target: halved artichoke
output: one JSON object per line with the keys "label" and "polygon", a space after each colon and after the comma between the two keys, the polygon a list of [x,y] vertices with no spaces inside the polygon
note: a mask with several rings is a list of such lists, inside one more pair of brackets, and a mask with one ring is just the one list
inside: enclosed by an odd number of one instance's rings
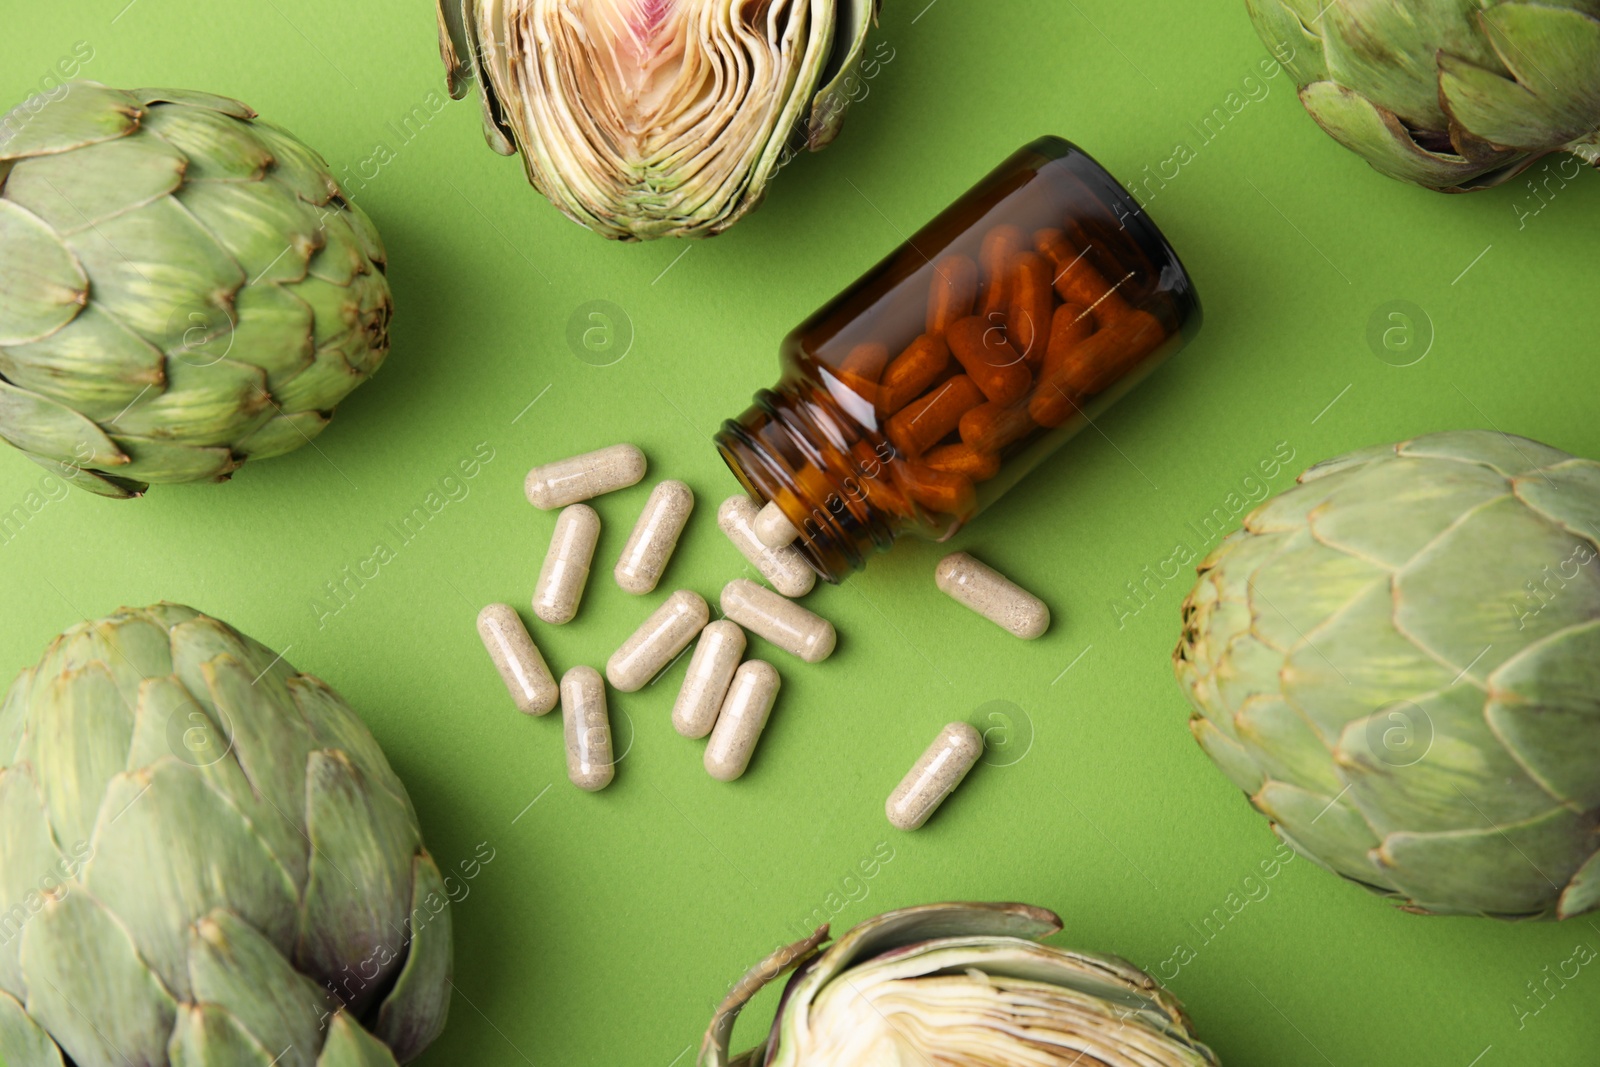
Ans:
{"label": "halved artichoke", "polygon": [[[1060,918],[1047,910],[1020,904],[952,903],[908,908],[886,913],[856,926],[824,951],[828,928],[776,952],[748,972],[720,1004],[703,1040],[699,1067],[878,1067],[889,1064],[937,1064],[949,1067],[1216,1067],[1218,1060],[1195,1036],[1181,1005],[1152,978],[1125,961],[1037,944],[1037,940],[1061,930]],[[764,985],[795,967],[769,1036],[763,1044],[730,1060],[727,1046],[739,1012]]]}
{"label": "halved artichoke", "polygon": [[858,80],[857,72],[869,24],[875,20],[880,0],[438,0],[440,43],[452,97],[461,98],[475,79],[481,88],[486,140],[501,155],[521,152],[530,182],[569,217],[606,237],[625,240],[716,235],[757,205],[784,158],[789,139],[816,151],[834,140]]}

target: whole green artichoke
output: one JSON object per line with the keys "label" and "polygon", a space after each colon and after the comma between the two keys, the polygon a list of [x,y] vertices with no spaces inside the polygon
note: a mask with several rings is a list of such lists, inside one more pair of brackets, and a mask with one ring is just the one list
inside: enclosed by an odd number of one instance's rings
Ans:
{"label": "whole green artichoke", "polygon": [[[952,1067],[1217,1067],[1214,1053],[1198,1041],[1180,1004],[1151,978],[1125,961],[1037,944],[1037,940],[1061,930],[1060,918],[1046,910],[1019,904],[954,903],[905,908],[862,922],[824,950],[828,928],[774,953],[747,973],[720,1004],[702,1042],[699,1067],[881,1067],[892,1064]],[[727,1047],[737,1016],[762,986],[795,967],[766,1042],[730,1060]]]}
{"label": "whole green artichoke", "polygon": [[1296,486],[1262,504],[1199,565],[1200,580],[1183,605],[1183,633],[1173,657],[1176,675],[1196,713],[1189,723],[1198,742],[1291,846],[1334,871],[1417,911],[1531,918],[1576,916],[1600,904],[1600,631],[1600,465],[1523,438],[1482,431],[1437,434],[1356,452],[1309,468]]}
{"label": "whole green artichoke", "polygon": [[1303,104],[1325,131],[1388,176],[1441,191],[1467,191],[1506,182],[1547,153],[1564,150],[1600,166],[1600,0],[1245,0],[1259,34],[1297,79]]}
{"label": "whole green artichoke", "polygon": [[380,1067],[410,1061],[444,1026],[450,988],[452,926],[443,878],[422,844],[411,803],[372,735],[338,695],[250,638],[185,606],[161,604],[77,625],[55,640],[37,665],[22,672],[0,704],[0,1061],[11,1067]]}
{"label": "whole green artichoke", "polygon": [[0,437],[84,489],[116,498],[138,495],[151,484],[225,479],[245,461],[298,449],[325,428],[335,405],[379,367],[387,353],[391,302],[382,243],[364,212],[343,197],[322,158],[236,100],[182,90],[117,90],[78,80],[0,116]]}
{"label": "whole green artichoke", "polygon": [[798,0],[776,4],[714,0],[437,0],[440,46],[452,97],[462,98],[476,79],[481,93],[485,135],[491,148],[507,156],[521,152],[529,181],[571,219],[611,239],[709,236],[722,231],[760,203],[769,182],[797,144],[817,151],[834,140],[849,102],[867,94],[865,79],[888,59],[862,60],[865,39],[881,0]]}

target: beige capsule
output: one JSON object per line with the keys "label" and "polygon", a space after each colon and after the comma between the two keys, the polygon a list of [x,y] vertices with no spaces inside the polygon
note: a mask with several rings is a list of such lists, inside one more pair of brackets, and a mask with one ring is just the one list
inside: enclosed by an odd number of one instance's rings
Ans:
{"label": "beige capsule", "polygon": [[609,659],[606,666],[606,677],[615,688],[622,692],[634,692],[641,688],[689,645],[709,620],[709,609],[704,598],[689,590],[678,590],[652,613]]}
{"label": "beige capsule", "polygon": [[886,810],[888,821],[896,828],[909,831],[921,827],[972,769],[983,750],[983,738],[975,728],[963,721],[947,724],[887,799]]}
{"label": "beige capsule", "polygon": [[734,579],[723,588],[720,601],[723,612],[730,619],[788,652],[810,663],[821,662],[833,652],[838,637],[832,624],[797,604],[747,579]]}
{"label": "beige capsule", "polygon": [[709,623],[703,628],[672,711],[672,722],[675,730],[684,737],[701,738],[711,732],[747,644],[744,631],[736,624],[726,619]]}
{"label": "beige capsule", "polygon": [[799,537],[799,532],[776,502],[771,500],[758,511],[752,523],[752,527],[758,540],[769,549],[781,548],[792,544]]}
{"label": "beige capsule", "polygon": [[759,738],[767,723],[781,683],[778,671],[765,661],[751,660],[740,665],[730,685],[703,757],[704,766],[712,777],[721,781],[731,781],[741,776],[747,768]]}
{"label": "beige capsule", "polygon": [[645,477],[647,463],[644,455],[635,445],[623,443],[555,461],[532,469],[525,479],[525,494],[530,503],[542,510],[551,510],[634,485]]}
{"label": "beige capsule", "polygon": [[492,660],[519,710],[532,715],[544,715],[555,707],[559,698],[559,689],[544,659],[515,610],[506,604],[494,603],[483,608],[477,618],[477,630]]}
{"label": "beige capsule", "polygon": [[612,743],[604,683],[599,673],[589,666],[576,666],[565,673],[560,684],[563,713],[563,728],[569,780],[580,788],[592,792],[605,788],[614,778]]}
{"label": "beige capsule", "polygon": [[601,525],[598,514],[588,505],[579,503],[563,508],[557,519],[550,544],[539,574],[532,603],[533,612],[544,622],[554,625],[566,624],[575,616],[586,584]]}
{"label": "beige capsule", "polygon": [[768,547],[759,540],[752,526],[758,513],[753,503],[745,496],[734,496],[724,501],[718,512],[718,524],[730,541],[774,588],[785,596],[798,597],[806,595],[815,585],[816,575],[799,551],[790,544],[776,549]]}
{"label": "beige capsule", "polygon": [[1050,611],[1043,601],[1020,587],[995,570],[962,551],[945,556],[937,565],[935,578],[938,588],[957,601],[1020,638],[1030,640],[1041,636],[1050,626]]}
{"label": "beige capsule", "polygon": [[619,587],[630,594],[643,595],[654,590],[674,550],[694,506],[694,496],[691,488],[681,481],[665,480],[653,489],[614,569],[614,576]]}

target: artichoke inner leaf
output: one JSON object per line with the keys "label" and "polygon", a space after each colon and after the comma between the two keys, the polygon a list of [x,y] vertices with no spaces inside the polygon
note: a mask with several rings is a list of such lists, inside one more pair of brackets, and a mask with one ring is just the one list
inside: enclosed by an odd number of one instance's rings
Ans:
{"label": "artichoke inner leaf", "polygon": [[530,180],[570,216],[613,236],[645,236],[678,231],[686,220],[718,229],[749,207],[742,195],[774,169],[785,133],[796,126],[830,51],[835,26],[829,9],[810,0],[599,0],[581,5],[570,0],[480,0],[478,12],[484,67],[525,156]]}

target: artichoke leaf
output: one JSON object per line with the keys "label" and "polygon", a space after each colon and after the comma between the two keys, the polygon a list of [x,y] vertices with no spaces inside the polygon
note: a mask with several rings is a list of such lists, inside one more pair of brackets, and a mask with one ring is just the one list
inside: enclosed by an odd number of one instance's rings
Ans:
{"label": "artichoke leaf", "polygon": [[[1299,87],[1315,81],[1327,80],[1327,67],[1318,15],[1323,5],[1302,0],[1244,0],[1262,43],[1286,68]],[[1286,49],[1292,49],[1291,58],[1285,63],[1282,58]]]}
{"label": "artichoke leaf", "polygon": [[345,1012],[341,1011],[332,1018],[322,1053],[317,1062],[317,1067],[398,1067],[398,1061],[388,1047],[366,1031]]}
{"label": "artichoke leaf", "polygon": [[133,95],[86,80],[76,80],[64,83],[58,96],[47,93],[36,94],[0,118],[0,161],[64,153],[131,134],[138,129],[143,110]]}
{"label": "artichoke leaf", "polygon": [[1480,0],[1447,0],[1441,3],[1351,2],[1326,2],[1321,19],[1328,78],[1371,100],[1380,102],[1412,129],[1442,130],[1446,124],[1439,100],[1436,55],[1441,51],[1491,69],[1500,67],[1495,53],[1468,18],[1463,17],[1463,10],[1480,6]]}
{"label": "artichoke leaf", "polygon": [[327,994],[307,978],[296,971],[273,944],[229,912],[218,910],[199,920],[192,927],[188,966],[191,985],[196,1001],[217,1006],[228,1012],[240,1026],[265,1048],[282,1051],[275,1063],[287,1067],[315,1067],[325,1021],[332,1013]]}
{"label": "artichoke leaf", "polygon": [[[176,104],[218,112],[236,119],[248,121],[257,118],[257,113],[247,105],[232,98],[200,91],[168,88],[140,88],[132,90],[128,93],[143,105]],[[150,107],[151,112],[164,110],[157,107]]]}
{"label": "artichoke leaf", "polygon": [[1558,632],[1525,649],[1497,669],[1488,679],[1489,699],[1483,715],[1514,758],[1555,797],[1575,811],[1600,810],[1600,779],[1593,770],[1600,765],[1600,635],[1600,621],[1593,621]]}
{"label": "artichoke leaf", "polygon": [[257,459],[280,455],[296,449],[309,442],[322,432],[330,421],[327,413],[316,411],[305,411],[292,414],[277,414],[254,432],[238,442],[234,447],[239,455]]}
{"label": "artichoke leaf", "polygon": [[[74,891],[50,900],[25,928],[21,941],[21,963],[29,978],[28,1013],[43,1026],[77,1067],[120,1067],[128,1063],[162,1064],[177,1009],[173,998],[139,954],[126,928],[86,892]],[[114,1043],[99,1024],[108,1018],[116,1020]]]}
{"label": "artichoke leaf", "polygon": [[106,423],[120,436],[157,440],[180,438],[197,447],[226,446],[230,441],[248,434],[270,417],[271,409],[265,374],[260,368],[223,357],[231,349],[233,338],[229,334],[187,350],[180,349],[166,360],[166,389],[129,405],[126,411]]}
{"label": "artichoke leaf", "polygon": [[1317,628],[1313,641],[1294,650],[1277,676],[1283,696],[1315,726],[1324,747],[1319,757],[1325,759],[1349,723],[1450,687],[1460,671],[1427,656],[1393,624],[1394,592],[1388,580],[1373,583],[1362,595]]}
{"label": "artichoke leaf", "polygon": [[167,349],[180,345],[196,314],[209,323],[231,318],[231,297],[247,280],[238,265],[186,209],[170,196],[68,236],[67,243],[95,281],[95,301],[118,320],[160,348]]}
{"label": "artichoke leaf", "polygon": [[1202,749],[1233,784],[1248,796],[1256,794],[1265,783],[1265,773],[1242,744],[1209,719],[1194,715],[1189,722],[1190,731]]}
{"label": "artichoke leaf", "polygon": [[69,235],[175,192],[183,182],[187,161],[175,148],[158,138],[120,138],[83,148],[68,155],[43,155],[17,162],[5,183],[5,198],[25,207],[61,235]]}
{"label": "artichoke leaf", "polygon": [[398,801],[409,806],[410,802],[401,782],[389,763],[375,737],[351,707],[321,680],[309,675],[295,675],[285,680],[287,686],[303,718],[312,725],[314,747],[342,750],[371,783],[381,786]]}
{"label": "artichoke leaf", "polygon": [[306,767],[307,829],[311,850],[310,871],[303,895],[295,961],[301,970],[328,984],[351,1010],[362,1015],[402,965],[407,943],[406,916],[411,901],[412,859],[421,843],[407,808],[382,792],[369,787],[364,776],[343,752],[318,750],[310,753]]}
{"label": "artichoke leaf", "polygon": [[41,678],[56,674],[76,675],[89,668],[108,670],[125,705],[131,711],[137,702],[143,677],[149,674],[161,674],[171,669],[170,648],[165,630],[145,618],[134,616],[111,623],[104,620],[81,624],[71,629],[57,645]]}
{"label": "artichoke leaf", "polygon": [[1521,477],[1571,459],[1567,453],[1527,438],[1499,432],[1469,431],[1454,431],[1432,434],[1390,447],[1395,454],[1410,457],[1430,457],[1486,466],[1509,478]]}
{"label": "artichoke leaf", "polygon": [[324,228],[315,209],[297,198],[287,198],[266,182],[195,182],[186,185],[177,197],[213,238],[236,262],[252,288],[264,283],[297,282],[306,276],[311,262],[329,234],[338,231],[337,216]]}
{"label": "artichoke leaf", "polygon": [[1318,649],[1318,628],[1343,607],[1354,602],[1374,586],[1388,583],[1389,571],[1369,561],[1353,557],[1316,542],[1307,530],[1292,536],[1276,554],[1250,576],[1248,589],[1253,628],[1260,641],[1282,652],[1294,652],[1304,647]]}
{"label": "artichoke leaf", "polygon": [[30,1017],[19,1002],[8,993],[0,991],[0,1062],[9,1067],[63,1067],[60,1050],[45,1031]]}
{"label": "artichoke leaf", "polygon": [[[518,153],[518,147],[514,140],[514,132],[506,116],[506,108],[498,96],[485,62],[485,50],[492,46],[492,38],[486,40],[484,26],[487,5],[492,5],[495,0],[460,0],[463,27],[467,36],[463,53],[469,62],[472,80],[477,82],[480,90],[480,116],[482,131],[488,146],[498,154],[509,157]],[[461,96],[466,94],[466,82],[461,80]],[[451,0],[440,0],[447,4]]]}
{"label": "artichoke leaf", "polygon": [[204,182],[254,182],[263,179],[274,158],[263,144],[254,137],[242,135],[237,118],[253,118],[253,111],[245,115],[230,114],[206,107],[158,107],[151,107],[144,120],[144,127],[181,152],[188,162],[184,175],[188,186]]}
{"label": "artichoke leaf", "polygon": [[0,769],[0,855],[6,859],[0,866],[0,897],[6,910],[0,913],[0,990],[20,999],[27,997],[27,984],[19,966],[20,935],[46,901],[47,892],[64,889],[63,858],[52,835],[41,792],[32,764],[22,763]]}
{"label": "artichoke leaf", "polygon": [[88,277],[82,263],[45,221],[15,202],[0,197],[0,346],[21,345],[47,337],[72,321],[88,302]]}
{"label": "artichoke leaf", "polygon": [[81,669],[51,678],[35,698],[35,707],[48,710],[31,721],[20,751],[21,759],[32,764],[42,787],[54,839],[64,847],[91,840],[103,796],[112,778],[124,769],[132,736],[133,709],[120,692],[106,664],[92,661]]}
{"label": "artichoke leaf", "polygon": [[[1551,634],[1600,615],[1600,567],[1579,566],[1570,581],[1563,581],[1559,593],[1541,601],[1529,588],[1545,581],[1546,574],[1528,561],[1545,559],[1552,570],[1591,546],[1507,496],[1472,511],[1396,576],[1394,625],[1437,659],[1481,680],[1519,650]],[[1461,582],[1461,574],[1474,574],[1471,585]]]}
{"label": "artichoke leaf", "polygon": [[132,459],[97,424],[63,404],[0,379],[0,438],[30,454],[65,465],[88,468],[129,467]]}
{"label": "artichoke leaf", "polygon": [[448,905],[449,895],[443,877],[432,857],[424,849],[414,857],[411,908],[404,925],[410,939],[406,960],[393,987],[381,1005],[373,1031],[402,1063],[413,1059],[443,1032],[448,1013],[453,965],[453,921]]}
{"label": "artichoke leaf", "polygon": [[251,123],[250,129],[267,147],[273,156],[273,166],[268,170],[267,180],[283,185],[308,204],[319,207],[327,206],[340,191],[325,162],[318,153],[286,131],[272,123],[258,119]]}
{"label": "artichoke leaf", "polygon": [[865,44],[869,29],[877,23],[882,0],[842,0],[836,19],[835,41],[828,67],[820,76],[822,83],[813,100],[807,133],[807,145],[813,152],[825,147],[836,138],[842,125],[845,112],[862,83],[860,75]]}
{"label": "artichoke leaf", "polygon": [[[1600,462],[1574,458],[1555,464],[1514,480],[1513,486],[1518,498],[1536,511],[1593,546],[1600,546]],[[1586,553],[1580,552],[1577,562],[1581,566],[1588,565],[1582,560]]]}
{"label": "artichoke leaf", "polygon": [[[1318,793],[1336,794],[1344,788],[1330,760],[1326,742],[1309,723],[1304,715],[1279,696],[1262,694],[1247,701],[1234,716],[1235,738],[1248,751],[1255,767],[1274,779]],[[1246,792],[1257,792],[1258,786]]]}
{"label": "artichoke leaf", "polygon": [[112,437],[117,446],[130,458],[128,464],[115,472],[118,476],[150,482],[169,482],[224,481],[243,464],[242,455],[225,446],[205,447],[186,445],[168,440],[118,434]]}
{"label": "artichoke leaf", "polygon": [[[1508,479],[1490,468],[1464,464],[1458,470],[1443,470],[1423,457],[1402,457],[1369,471],[1358,486],[1328,494],[1326,507],[1320,507],[1308,515],[1314,537],[1322,543],[1388,568],[1401,568],[1465,513],[1512,492]],[[1388,521],[1398,508],[1408,515],[1405,523]]]}
{"label": "artichoke leaf", "polygon": [[257,285],[241,290],[235,309],[237,320],[227,338],[202,341],[196,355],[214,348],[227,351],[227,359],[260,368],[266,374],[266,391],[276,398],[285,384],[310,365],[313,359],[313,311],[307,304],[294,295],[293,288],[276,285]]}
{"label": "artichoke leaf", "polygon": [[238,808],[260,837],[263,844],[296,885],[303,884],[307,873],[307,850],[302,826],[264,792],[258,792],[238,762],[232,719],[218,722],[219,709],[203,707],[175,677],[149,677],[141,686],[128,762],[130,772],[173,757],[196,770],[209,786]]}
{"label": "artichoke leaf", "polygon": [[164,354],[104,312],[97,303],[92,303],[70,322],[43,340],[0,348],[0,372],[9,383],[71,408],[96,422],[110,422],[148,392],[165,384]]}
{"label": "artichoke leaf", "polygon": [[24,731],[28,714],[28,695],[34,675],[30,667],[20,673],[0,699],[0,765],[8,765],[15,762],[15,756]]}
{"label": "artichoke leaf", "polygon": [[23,451],[24,456],[73,486],[109,499],[129,499],[139,497],[149,488],[148,484],[134,479],[113,477],[103,472],[88,471],[78,466]]}
{"label": "artichoke leaf", "polygon": [[1268,780],[1260,791],[1250,799],[1255,807],[1275,823],[1281,835],[1298,851],[1322,865],[1350,878],[1385,889],[1392,888],[1372,857],[1380,840],[1347,796],[1321,794],[1285,783]]}
{"label": "artichoke leaf", "polygon": [[275,1064],[274,1053],[244,1029],[237,1019],[222,1007],[210,1004],[187,1004],[180,1007],[172,1036],[167,1049],[170,1067],[216,1067],[222,1063],[232,1067],[271,1067]]}
{"label": "artichoke leaf", "polygon": [[[287,953],[292,949],[299,893],[292,879],[271,853],[250,821],[188,764],[174,756],[137,772],[117,775],[107,788],[94,838],[96,849],[81,878],[90,891],[123,921],[138,944],[139,955],[178,999],[193,1000],[187,966],[190,925],[218,908],[232,911]],[[175,825],[192,829],[186,834],[173,834]]]}
{"label": "artichoke leaf", "polygon": [[815,957],[821,944],[829,939],[828,928],[825,924],[809,936],[772,952],[739,979],[717,1007],[703,1040],[696,1067],[738,1067],[754,1063],[761,1049],[754,1049],[729,1061],[728,1046],[737,1017],[750,999],[771,981],[786,974]]}
{"label": "artichoke leaf", "polygon": [[1409,832],[1390,834],[1375,855],[1387,879],[1419,906],[1434,914],[1484,914],[1508,917],[1540,917],[1549,913],[1551,904],[1587,860],[1596,832],[1594,816],[1579,816],[1559,806],[1539,818],[1518,824],[1497,824],[1484,818],[1477,828],[1430,834]]}
{"label": "artichoke leaf", "polygon": [[1579,10],[1538,3],[1507,2],[1474,13],[1485,38],[1493,45],[1501,64],[1516,80],[1447,53],[1439,56],[1439,96],[1451,119],[1476,137],[1494,145],[1536,151],[1592,134],[1600,127],[1600,20]]}
{"label": "artichoke leaf", "polygon": [[1401,831],[1422,833],[1445,832],[1489,824],[1508,825],[1534,819],[1551,810],[1556,801],[1507,753],[1485,720],[1482,691],[1464,683],[1350,723],[1340,738],[1332,758],[1349,787],[1347,796],[1380,837]]}
{"label": "artichoke leaf", "polygon": [[[190,624],[173,633],[180,673],[188,688],[213,710],[218,722],[226,724],[230,753],[258,791],[272,797],[303,797],[307,786],[306,756],[312,747],[310,728],[305,722],[282,714],[266,715],[262,710],[295,707],[284,676],[277,664],[264,663],[238,648],[202,661],[179,644],[202,628]],[[304,849],[306,825],[297,818],[291,821]]]}
{"label": "artichoke leaf", "polygon": [[[1485,169],[1482,164],[1455,153],[1433,152],[1419,145],[1396,115],[1364,96],[1333,81],[1319,81],[1303,87],[1299,94],[1302,104],[1324,131],[1346,147],[1363,156],[1374,169],[1395,179],[1438,188],[1452,188],[1471,181]],[[1515,157],[1513,152],[1503,157],[1507,161]]]}
{"label": "artichoke leaf", "polygon": [[448,91],[453,99],[461,99],[466,95],[474,77],[474,69],[470,62],[473,47],[466,28],[466,14],[465,9],[473,0],[439,0],[435,5],[441,60],[446,70]]}

